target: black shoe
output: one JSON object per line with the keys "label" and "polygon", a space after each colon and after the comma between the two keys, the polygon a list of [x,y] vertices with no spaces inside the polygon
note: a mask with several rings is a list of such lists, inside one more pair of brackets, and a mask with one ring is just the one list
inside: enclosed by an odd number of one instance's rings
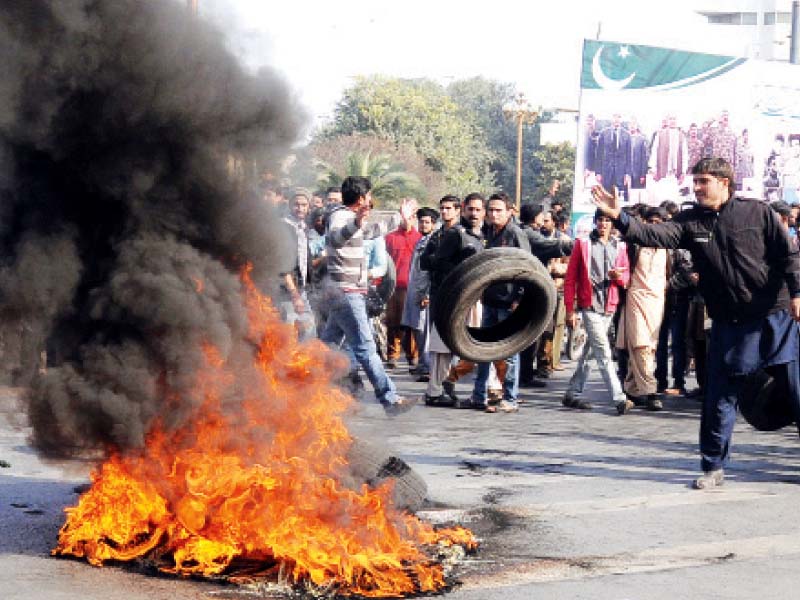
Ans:
{"label": "black shoe", "polygon": [[544,388],[548,385],[544,382],[535,378],[527,379],[528,380],[521,381],[519,385],[523,387],[538,388]]}
{"label": "black shoe", "polygon": [[419,373],[415,379],[416,382],[429,382],[430,380],[430,375],[426,373]]}
{"label": "black shoe", "polygon": [[444,395],[435,396],[431,396],[426,393],[424,395],[424,402],[426,406],[435,406],[440,405],[444,398]]}
{"label": "black shoe", "polygon": [[663,405],[660,399],[654,395],[647,396],[646,405],[646,409],[649,411],[660,411],[663,409]]}
{"label": "black shoe", "polygon": [[643,397],[640,397],[629,394],[626,391],[626,396],[633,405],[637,407],[645,407],[647,404],[647,399]]}
{"label": "black shoe", "polygon": [[398,396],[395,402],[382,402],[383,407],[386,415],[392,417],[405,413],[412,409],[417,402],[417,398],[411,398]]}
{"label": "black shoe", "polygon": [[462,409],[473,409],[482,410],[485,408],[485,404],[474,401],[472,398],[464,400],[459,398],[454,405],[455,408]]}
{"label": "black shoe", "polygon": [[455,383],[446,380],[442,382],[442,386],[444,393],[453,403],[453,405],[458,405],[459,399],[455,391]]}

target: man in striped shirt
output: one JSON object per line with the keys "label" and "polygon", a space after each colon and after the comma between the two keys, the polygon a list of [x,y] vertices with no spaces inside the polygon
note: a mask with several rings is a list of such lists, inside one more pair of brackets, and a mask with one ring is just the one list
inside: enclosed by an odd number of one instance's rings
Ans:
{"label": "man in striped shirt", "polygon": [[388,415],[393,416],[410,410],[416,400],[398,396],[394,383],[388,376],[377,353],[365,306],[365,298],[367,291],[367,267],[364,252],[364,239],[366,223],[372,206],[371,185],[369,179],[364,177],[347,177],[342,184],[342,205],[330,213],[326,241],[327,267],[328,271],[325,286],[325,298],[329,306],[329,315],[321,337],[322,341],[336,347],[344,337],[358,362],[366,373],[375,391],[376,397]]}

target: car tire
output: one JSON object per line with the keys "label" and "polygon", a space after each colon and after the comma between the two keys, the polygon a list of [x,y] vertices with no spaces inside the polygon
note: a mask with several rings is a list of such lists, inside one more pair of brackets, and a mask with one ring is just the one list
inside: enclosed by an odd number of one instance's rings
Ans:
{"label": "car tire", "polygon": [[[432,306],[435,325],[442,340],[453,353],[467,360],[478,362],[486,362],[504,359],[518,353],[533,343],[551,321],[557,301],[556,290],[549,272],[537,258],[528,252],[517,248],[493,248],[475,255],[463,261],[443,280]],[[469,327],[467,323],[470,311],[481,298],[483,291],[491,285],[503,282],[515,282],[525,290],[517,307],[507,319],[493,326],[482,328]]]}
{"label": "car tire", "polygon": [[423,505],[427,495],[427,485],[420,475],[394,453],[384,446],[355,437],[347,455],[350,471],[357,486],[366,483],[373,488],[390,478],[394,479],[393,496],[395,507],[412,512],[419,510]]}

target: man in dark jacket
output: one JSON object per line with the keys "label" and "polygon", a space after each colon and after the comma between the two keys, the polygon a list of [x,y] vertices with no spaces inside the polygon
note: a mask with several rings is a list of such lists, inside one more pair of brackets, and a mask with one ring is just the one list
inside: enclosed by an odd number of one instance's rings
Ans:
{"label": "man in dark jacket", "polygon": [[[530,253],[530,246],[527,235],[511,220],[513,204],[507,194],[501,192],[492,195],[488,200],[486,209],[487,225],[484,229],[486,248],[515,247]],[[489,327],[506,319],[515,308],[521,294],[520,288],[512,283],[499,283],[488,287],[484,292],[482,298],[483,307],[482,320],[482,327]],[[519,388],[519,354],[506,358],[506,371],[503,380],[503,398],[497,406],[486,405],[487,412],[518,412],[517,400]],[[472,396],[472,402],[480,405],[486,403],[487,387],[490,368],[488,363],[479,363]]]}
{"label": "man in dark jacket", "polygon": [[692,169],[697,205],[678,214],[673,220],[659,224],[640,224],[619,211],[618,198],[599,186],[593,189],[594,200],[600,211],[615,219],[615,225],[626,239],[644,246],[687,249],[691,252],[694,269],[699,275],[698,287],[705,300],[712,323],[709,345],[708,379],[701,421],[700,448],[703,473],[694,483],[699,490],[722,485],[737,411],[738,391],[744,380],[765,368],[785,370],[790,393],[788,400],[800,423],[800,370],[798,358],[800,338],[796,321],[800,320],[800,258],[775,213],[766,204],[733,198],[735,175],[730,164],[722,158],[701,159]]}

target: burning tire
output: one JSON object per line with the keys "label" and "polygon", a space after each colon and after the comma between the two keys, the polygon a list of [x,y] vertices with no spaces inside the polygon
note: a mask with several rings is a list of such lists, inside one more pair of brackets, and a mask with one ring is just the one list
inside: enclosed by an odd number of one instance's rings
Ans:
{"label": "burning tire", "polygon": [[354,438],[347,457],[351,473],[355,479],[357,484],[366,483],[371,486],[375,486],[390,478],[394,479],[395,483],[393,493],[395,506],[401,509],[414,512],[421,508],[427,496],[427,486],[423,479],[405,462],[385,447]]}
{"label": "burning tire", "polygon": [[[483,362],[504,359],[523,350],[536,340],[548,324],[554,312],[557,299],[555,287],[548,271],[537,258],[521,249],[513,248],[492,248],[469,258],[457,266],[444,280],[433,304],[434,322],[443,342],[457,355],[470,361]],[[512,282],[522,287],[524,292],[518,306],[507,319],[493,326],[484,328],[468,327],[467,322],[469,313],[487,287],[502,282]]]}

